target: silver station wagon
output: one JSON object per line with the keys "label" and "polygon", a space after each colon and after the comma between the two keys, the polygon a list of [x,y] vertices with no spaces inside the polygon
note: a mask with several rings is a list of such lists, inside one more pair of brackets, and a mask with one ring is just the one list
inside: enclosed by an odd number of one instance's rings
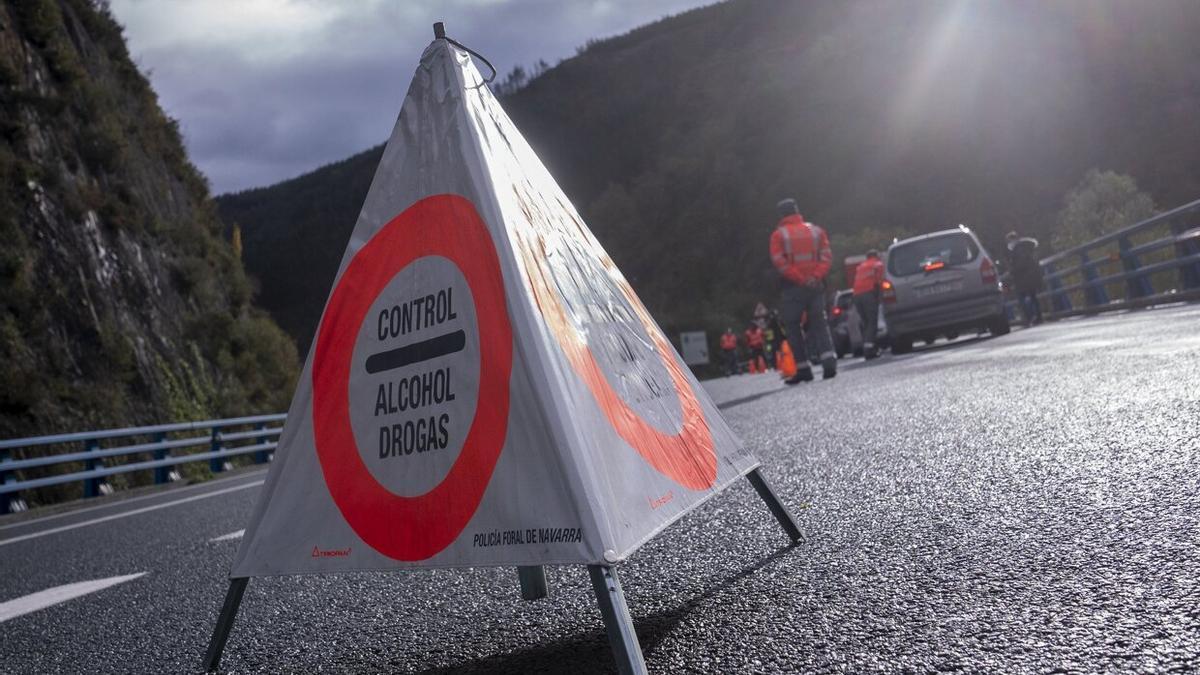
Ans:
{"label": "silver station wagon", "polygon": [[888,248],[886,274],[883,284],[883,303],[892,338],[892,352],[898,354],[909,352],[915,340],[932,342],[939,337],[956,338],[961,331],[989,331],[994,335],[1005,335],[1010,329],[995,264],[974,234],[962,225],[957,228],[932,233],[895,242]]}

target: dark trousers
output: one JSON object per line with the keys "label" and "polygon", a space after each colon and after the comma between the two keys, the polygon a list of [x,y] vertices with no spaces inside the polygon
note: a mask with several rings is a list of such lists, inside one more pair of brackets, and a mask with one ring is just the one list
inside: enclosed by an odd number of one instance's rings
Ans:
{"label": "dark trousers", "polygon": [[868,293],[854,296],[853,301],[863,322],[863,347],[865,351],[874,348],[878,326],[879,304],[879,295],[877,290]]}
{"label": "dark trousers", "polygon": [[1020,307],[1021,306],[1024,315],[1026,324],[1035,323],[1041,323],[1043,319],[1036,291],[1022,291],[1018,293]]}
{"label": "dark trousers", "polygon": [[832,346],[832,339],[829,332],[825,308],[826,301],[823,289],[818,287],[788,285],[782,293],[780,317],[786,332],[788,341],[799,369],[809,368],[809,354],[801,319],[807,312],[807,328],[813,340],[813,345],[821,361],[836,360],[836,355]]}
{"label": "dark trousers", "polygon": [[724,359],[725,359],[727,375],[733,375],[739,372],[736,349],[723,350]]}

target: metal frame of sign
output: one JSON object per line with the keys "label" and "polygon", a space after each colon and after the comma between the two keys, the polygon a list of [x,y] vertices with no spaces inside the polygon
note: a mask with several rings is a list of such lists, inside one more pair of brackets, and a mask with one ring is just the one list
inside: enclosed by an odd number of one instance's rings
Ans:
{"label": "metal frame of sign", "polygon": [[[615,565],[587,565],[589,573],[618,671],[623,675],[641,675],[647,672],[642,652]],[[230,584],[203,662],[206,672],[216,672],[250,577],[230,578]],[[793,546],[801,542],[803,537],[794,517],[776,494],[758,468],[747,473],[747,478],[790,539]],[[543,566],[522,566],[517,568],[522,598],[528,602],[548,597],[547,582]]]}

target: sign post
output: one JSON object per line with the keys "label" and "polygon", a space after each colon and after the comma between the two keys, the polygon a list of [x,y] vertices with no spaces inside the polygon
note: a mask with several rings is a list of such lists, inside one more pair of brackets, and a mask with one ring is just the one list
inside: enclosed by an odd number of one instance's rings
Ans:
{"label": "sign post", "polygon": [[710,363],[708,350],[707,335],[705,331],[692,331],[680,333],[681,345],[681,354],[686,364],[691,365],[706,365]]}
{"label": "sign post", "polygon": [[534,600],[548,595],[544,565],[587,565],[620,670],[634,674],[646,671],[615,567],[653,536],[742,476],[747,476],[793,542],[801,541],[799,527],[758,471],[759,463],[739,441],[639,299],[485,85],[466,50],[441,33],[424,53],[342,259],[263,489],[233,563],[231,583],[203,664],[216,670],[250,576],[392,570],[420,567],[516,566],[523,599]]}

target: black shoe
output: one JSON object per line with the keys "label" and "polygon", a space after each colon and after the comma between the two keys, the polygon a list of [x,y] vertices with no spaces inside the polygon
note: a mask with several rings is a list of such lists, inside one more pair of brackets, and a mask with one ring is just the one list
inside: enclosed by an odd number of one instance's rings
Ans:
{"label": "black shoe", "polygon": [[837,375],[837,363],[836,358],[830,358],[823,361],[822,365],[823,369],[823,379],[831,379]]}
{"label": "black shoe", "polygon": [[787,385],[795,385],[804,382],[810,382],[814,379],[812,371],[810,368],[805,368],[797,371],[794,376],[785,380],[784,383]]}

